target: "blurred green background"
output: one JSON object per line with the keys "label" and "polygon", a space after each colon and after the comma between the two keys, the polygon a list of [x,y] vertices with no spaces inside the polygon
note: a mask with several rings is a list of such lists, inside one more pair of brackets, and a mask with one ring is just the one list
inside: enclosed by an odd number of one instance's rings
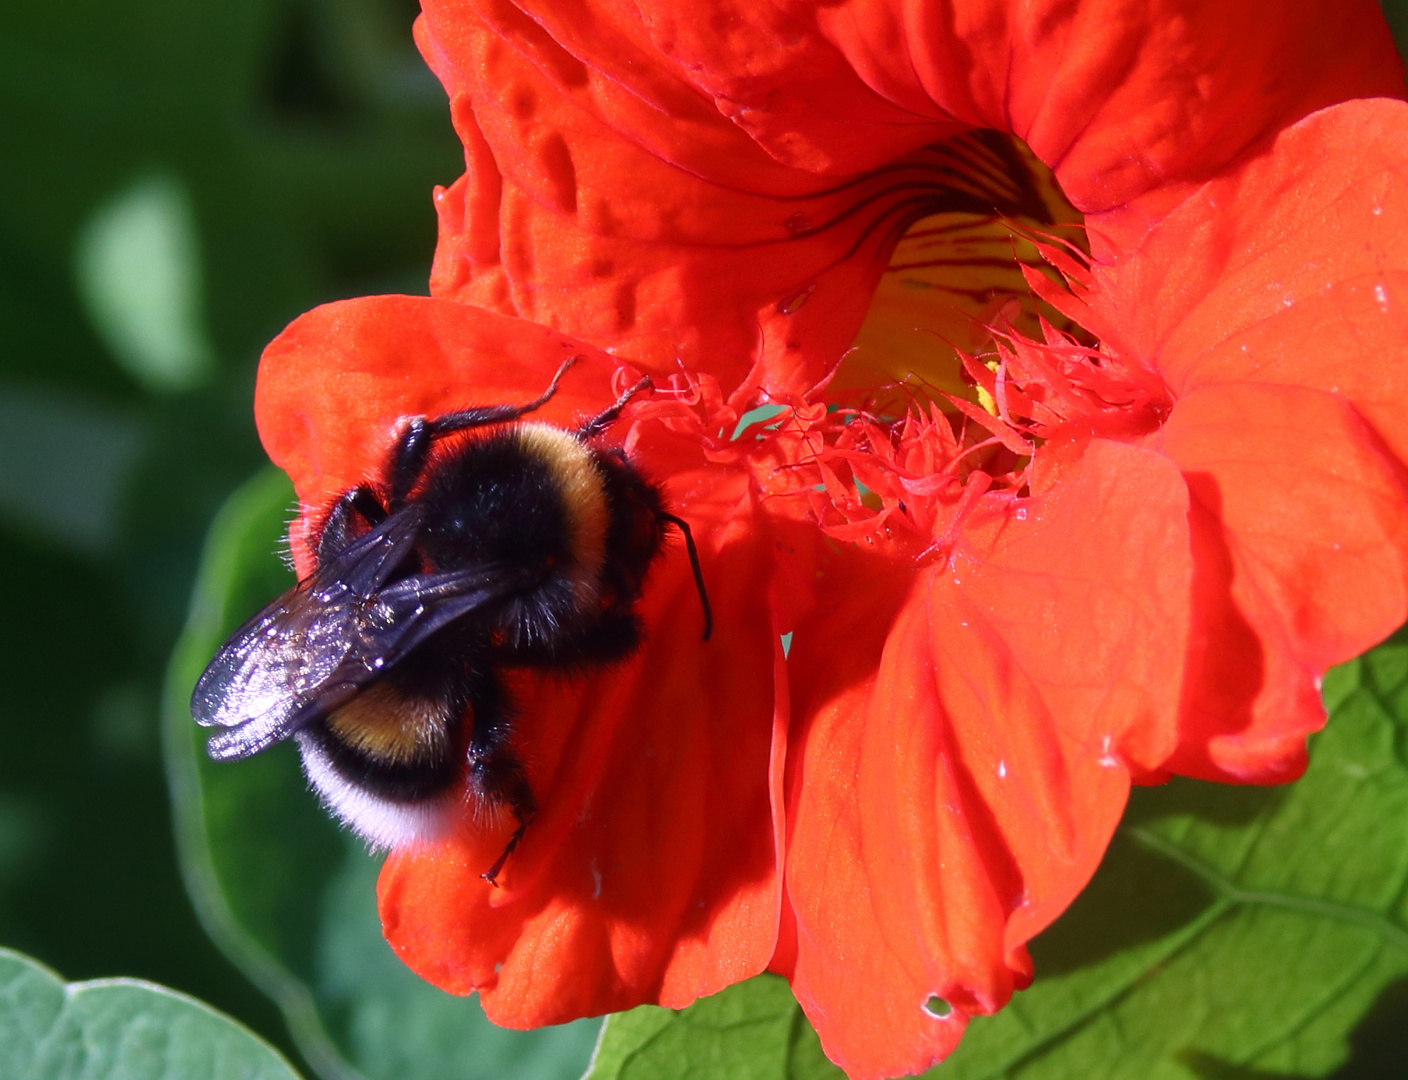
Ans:
{"label": "blurred green background", "polygon": [[435,238],[430,191],[463,169],[443,93],[411,44],[416,0],[76,0],[34,5],[6,0],[0,7],[0,450],[0,562],[6,569],[0,674],[4,750],[0,754],[0,942],[34,955],[72,979],[124,974],[157,980],[205,999],[289,1047],[278,1012],[214,948],[196,920],[178,874],[157,729],[163,666],[183,623],[203,535],[221,502],[263,464],[250,407],[256,359],[264,344],[298,313],[333,298],[389,291],[423,292]]}
{"label": "blurred green background", "polygon": [[[415,0],[3,0],[0,4],[0,411],[0,563],[6,568],[0,676],[0,943],[25,951],[74,979],[125,973],[162,982],[228,1011],[295,1055],[279,1011],[214,947],[194,915],[177,867],[157,719],[164,667],[184,621],[203,539],[216,509],[263,464],[249,405],[258,351],[293,317],[322,301],[374,292],[423,292],[435,237],[430,188],[456,178],[462,165],[443,94],[411,45]],[[1408,0],[1385,0],[1401,46],[1408,41]]]}

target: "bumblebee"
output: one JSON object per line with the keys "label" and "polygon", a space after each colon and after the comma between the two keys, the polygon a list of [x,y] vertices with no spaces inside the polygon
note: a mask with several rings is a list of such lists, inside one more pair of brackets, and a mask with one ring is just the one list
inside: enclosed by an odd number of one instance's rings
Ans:
{"label": "bumblebee", "polygon": [[540,397],[523,405],[497,405],[408,420],[384,467],[382,490],[366,484],[343,493],[327,514],[316,543],[316,571],[244,623],[222,646],[196,684],[190,708],[197,723],[220,729],[207,742],[214,760],[239,760],[291,736],[299,747],[307,779],[331,813],[376,847],[434,838],[445,830],[465,787],[487,805],[508,807],[518,826],[485,878],[493,882],[537,811],[534,795],[512,745],[514,709],[500,675],[505,668],[592,669],[627,657],[642,640],[637,600],[670,526],[683,535],[703,610],[704,639],[711,634],[711,615],[695,546],[687,522],[667,511],[660,490],[638,472],[623,452],[594,444],[634,395],[651,386],[647,377],[576,431],[522,419],[548,403],[573,361],[566,362]]}

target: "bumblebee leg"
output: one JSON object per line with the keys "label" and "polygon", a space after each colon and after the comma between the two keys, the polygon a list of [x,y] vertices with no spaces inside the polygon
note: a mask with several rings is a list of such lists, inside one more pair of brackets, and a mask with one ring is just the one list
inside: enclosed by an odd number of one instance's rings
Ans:
{"label": "bumblebee leg", "polygon": [[526,831],[527,821],[522,821],[517,828],[501,853],[489,869],[482,873],[481,877],[495,887],[498,885],[497,878],[508,859],[518,845]]}
{"label": "bumblebee leg", "polygon": [[542,407],[554,396],[565,373],[578,361],[579,357],[569,357],[559,368],[545,392],[537,398],[522,405],[504,405],[477,407],[443,415],[432,420],[421,417],[411,419],[393,452],[390,473],[389,509],[393,512],[403,505],[424,469],[434,442],[439,437],[472,428],[511,422]]}
{"label": "bumblebee leg", "polygon": [[322,527],[317,546],[319,565],[324,564],[334,558],[360,535],[354,531],[354,515],[360,516],[372,529],[387,518],[387,512],[370,488],[362,486],[345,493],[333,507]]}
{"label": "bumblebee leg", "polygon": [[537,810],[537,804],[522,764],[511,750],[512,719],[506,694],[493,674],[485,672],[478,681],[473,700],[473,726],[467,750],[469,783],[489,803],[508,806],[519,824],[498,858],[481,876],[492,885],[497,885],[497,877],[509,857],[518,845]]}
{"label": "bumblebee leg", "polygon": [[706,642],[711,638],[713,623],[712,612],[705,585],[697,550],[689,525],[684,519],[663,511],[658,511],[658,518],[675,526],[682,534],[686,543],[687,553],[702,609],[704,626],[702,638]]}
{"label": "bumblebee leg", "polygon": [[[645,376],[638,382],[623,392],[613,405],[589,421],[578,430],[577,437],[583,441],[589,440],[608,428],[617,419],[627,403],[640,392],[647,389],[653,389],[653,383],[649,376]],[[623,453],[620,460],[626,461]]]}

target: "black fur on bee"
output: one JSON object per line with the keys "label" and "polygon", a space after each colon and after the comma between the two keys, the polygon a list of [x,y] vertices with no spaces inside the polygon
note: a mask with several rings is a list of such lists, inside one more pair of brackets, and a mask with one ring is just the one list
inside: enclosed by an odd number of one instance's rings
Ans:
{"label": "black fur on bee", "polygon": [[383,488],[362,485],[344,493],[327,513],[316,546],[317,570],[240,627],[215,655],[193,691],[192,714],[200,725],[222,728],[209,738],[208,751],[217,761],[243,758],[293,736],[310,782],[331,812],[373,845],[385,847],[436,837],[451,822],[463,785],[485,803],[512,810],[519,825],[499,859],[483,874],[492,883],[537,810],[534,795],[511,744],[514,709],[500,675],[507,668],[589,669],[626,658],[642,640],[636,602],[670,525],[683,534],[703,609],[705,641],[712,618],[688,524],[666,510],[660,491],[618,450],[593,445],[648,379],[627,390],[611,407],[576,430],[522,419],[548,402],[573,360],[566,362],[542,396],[526,404],[479,407],[407,422],[385,465]]}

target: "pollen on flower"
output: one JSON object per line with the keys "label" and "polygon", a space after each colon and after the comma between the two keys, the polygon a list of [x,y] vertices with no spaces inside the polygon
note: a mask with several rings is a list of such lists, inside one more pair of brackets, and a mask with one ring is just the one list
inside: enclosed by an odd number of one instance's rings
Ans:
{"label": "pollen on flower", "polygon": [[[876,225],[894,237],[867,322],[855,344],[819,386],[783,400],[763,388],[762,365],[727,396],[710,377],[681,372],[633,409],[636,416],[658,418],[674,431],[703,437],[712,460],[745,458],[764,496],[802,499],[813,519],[835,540],[918,560],[945,559],[974,513],[1026,522],[1033,464],[1043,445],[1054,438],[1134,438],[1157,429],[1170,411],[1170,395],[1157,373],[1102,348],[1080,323],[1093,282],[1081,221],[1047,170],[1019,141],[977,132],[928,149],[897,169],[886,192],[911,192],[899,207],[871,192],[837,189],[839,200],[859,199],[853,210],[880,215]],[[798,284],[776,304],[780,315],[796,313],[817,287]],[[911,328],[897,337],[881,326]]]}
{"label": "pollen on flower", "polygon": [[[811,514],[831,538],[921,560],[945,558],[974,513],[1025,522],[1033,465],[1043,445],[1054,439],[1113,438],[1127,441],[1155,431],[1169,415],[1172,397],[1156,371],[1103,347],[1081,322],[1095,285],[1081,214],[1067,200],[1053,174],[1019,139],[991,132],[971,132],[925,149],[884,172],[884,189],[842,186],[831,193],[850,205],[846,213],[874,219],[874,232],[892,238],[875,249],[886,261],[856,340],[823,385],[830,406],[807,394],[808,419],[796,414],[788,424],[802,432],[792,494],[809,499]],[[812,294],[810,285],[787,292],[776,310],[789,315]]]}

